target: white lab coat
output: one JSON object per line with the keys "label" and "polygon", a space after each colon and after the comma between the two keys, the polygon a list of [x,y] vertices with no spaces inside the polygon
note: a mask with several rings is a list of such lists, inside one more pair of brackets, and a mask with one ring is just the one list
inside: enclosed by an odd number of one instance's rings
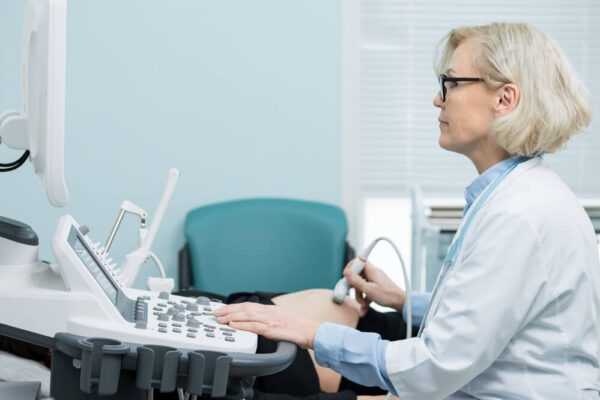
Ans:
{"label": "white lab coat", "polygon": [[438,290],[440,296],[433,300],[429,317],[421,337],[389,343],[386,350],[386,370],[394,387],[402,400],[422,399],[562,399],[599,399],[600,381],[600,266],[597,241],[590,220],[575,196],[551,169],[539,158],[534,158],[519,165],[505,178],[482,206],[465,235],[463,245],[455,264]]}

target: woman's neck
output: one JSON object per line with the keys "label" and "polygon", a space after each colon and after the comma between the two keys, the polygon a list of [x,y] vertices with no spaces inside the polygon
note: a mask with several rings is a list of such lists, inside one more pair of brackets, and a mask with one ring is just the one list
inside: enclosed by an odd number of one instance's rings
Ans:
{"label": "woman's neck", "polygon": [[466,156],[473,162],[475,167],[480,175],[488,169],[494,165],[510,157],[510,154],[505,150],[494,143],[492,145],[486,146],[482,146]]}

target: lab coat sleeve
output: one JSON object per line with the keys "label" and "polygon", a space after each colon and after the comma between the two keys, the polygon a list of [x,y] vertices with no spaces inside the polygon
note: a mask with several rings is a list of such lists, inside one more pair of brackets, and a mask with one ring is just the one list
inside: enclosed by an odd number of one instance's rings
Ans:
{"label": "lab coat sleeve", "polygon": [[494,362],[517,331],[532,317],[534,300],[540,295],[546,275],[541,259],[541,252],[537,230],[521,216],[504,212],[486,212],[482,212],[466,234],[464,243],[455,266],[450,272],[439,292],[441,301],[429,317],[421,337],[389,343],[386,349],[386,370],[396,392],[402,400],[423,399],[441,399],[457,391],[486,369]]}

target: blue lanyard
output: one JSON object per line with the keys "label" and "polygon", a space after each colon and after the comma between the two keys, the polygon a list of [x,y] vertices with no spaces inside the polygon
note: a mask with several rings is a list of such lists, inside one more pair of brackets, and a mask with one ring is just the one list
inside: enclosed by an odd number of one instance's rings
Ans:
{"label": "blue lanyard", "polygon": [[427,308],[420,327],[417,337],[421,336],[423,330],[429,315],[431,307],[435,300],[438,289],[442,286],[447,274],[454,264],[462,246],[464,237],[475,216],[489,196],[490,196],[499,184],[521,163],[530,159],[530,157],[522,157],[517,158],[509,167],[486,188],[480,199],[475,205],[461,229],[458,239],[454,241],[444,261]]}

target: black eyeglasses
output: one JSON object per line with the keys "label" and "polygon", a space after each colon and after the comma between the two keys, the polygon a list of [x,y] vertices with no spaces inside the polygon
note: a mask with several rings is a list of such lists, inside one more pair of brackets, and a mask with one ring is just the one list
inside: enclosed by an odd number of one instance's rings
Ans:
{"label": "black eyeglasses", "polygon": [[447,87],[446,86],[446,82],[458,82],[462,81],[473,82],[479,82],[479,81],[483,82],[485,80],[482,78],[460,77],[449,77],[444,74],[439,76],[440,91],[441,97],[442,102],[445,102],[446,98]]}

